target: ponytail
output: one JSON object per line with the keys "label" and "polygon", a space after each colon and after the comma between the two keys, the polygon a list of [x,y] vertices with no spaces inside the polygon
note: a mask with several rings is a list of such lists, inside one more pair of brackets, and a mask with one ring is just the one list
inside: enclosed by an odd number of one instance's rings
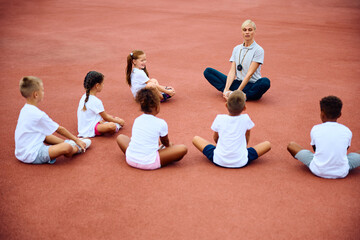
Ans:
{"label": "ponytail", "polygon": [[104,76],[103,74],[95,71],[91,71],[89,72],[88,72],[84,80],[84,87],[86,91],[86,97],[84,103],[83,109],[81,110],[85,111],[87,110],[86,106],[86,102],[88,101],[90,94],[91,89],[98,83],[102,84],[101,83],[103,82]]}
{"label": "ponytail", "polygon": [[133,56],[132,58],[133,53],[130,53],[127,57],[127,61],[126,72],[125,70],[126,74],[126,80],[127,84],[131,87],[131,77],[132,69],[133,68],[132,65]]}
{"label": "ponytail", "polygon": [[[140,56],[144,54],[145,53],[141,50],[133,50],[127,57],[127,65],[125,70],[126,76],[126,80],[127,84],[131,87],[131,75],[133,68],[133,60],[137,60],[139,57]],[[147,76],[149,77],[149,74],[146,68],[146,67],[143,69]]]}

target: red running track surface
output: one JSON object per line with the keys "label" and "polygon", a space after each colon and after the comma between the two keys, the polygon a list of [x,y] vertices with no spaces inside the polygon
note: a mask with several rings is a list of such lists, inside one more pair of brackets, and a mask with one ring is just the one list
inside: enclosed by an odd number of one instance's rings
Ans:
{"label": "red running track surface", "polygon": [[[0,169],[0,239],[360,239],[360,169],[353,170],[346,179],[328,180],[316,177],[298,161],[294,160],[286,150],[286,145],[293,140],[309,148],[311,126],[320,123],[319,100],[323,97],[332,94],[340,97],[344,103],[343,114],[339,121],[349,127],[354,134],[350,151],[360,150],[359,64],[360,60],[360,2],[347,0],[293,1],[280,0],[268,1],[202,0],[106,1],[91,0],[73,1],[4,1],[0,2],[1,66],[1,131],[2,135]],[[126,56],[134,49],[142,49],[147,53],[149,74],[164,84],[174,86],[178,92],[175,97],[161,106],[159,117],[165,119],[169,126],[169,137],[172,142],[186,144],[190,150],[182,161],[159,170],[147,172],[131,168],[124,162],[124,156],[116,146],[116,135],[95,138],[88,152],[69,159],[59,158],[55,165],[34,166],[20,163],[14,156],[14,132],[19,112],[24,103],[18,89],[18,82],[23,75],[35,75],[44,80],[45,98],[40,107],[53,119],[75,134],[77,130],[76,112],[78,101],[83,93],[83,78],[88,71],[97,70],[106,76],[104,89],[98,96],[102,99],[107,112],[125,119],[128,124],[119,132],[130,136],[132,123],[140,112],[125,81]],[[211,124],[217,114],[226,112],[221,94],[208,85],[202,74],[205,67],[213,67],[225,73],[230,69],[229,61],[233,47],[241,42],[240,24],[248,17],[257,23],[256,41],[265,49],[265,61],[261,74],[271,79],[271,88],[260,101],[247,103],[247,112],[256,125],[251,134],[250,146],[269,139],[273,147],[271,151],[244,169],[232,170],[215,167],[190,143],[195,134],[211,140]]]}

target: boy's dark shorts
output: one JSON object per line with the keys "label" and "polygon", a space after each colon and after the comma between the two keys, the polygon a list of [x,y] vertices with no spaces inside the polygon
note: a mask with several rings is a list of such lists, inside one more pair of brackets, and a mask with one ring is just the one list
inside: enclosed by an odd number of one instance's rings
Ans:
{"label": "boy's dark shorts", "polygon": [[[217,166],[222,167],[224,167],[217,164],[213,161],[214,151],[216,147],[214,145],[210,144],[203,149],[203,153],[211,162]],[[255,149],[251,147],[246,149],[248,150],[248,160],[247,164],[242,167],[244,167],[248,165],[250,163],[258,158],[258,155]],[[227,166],[226,168],[228,168]],[[240,166],[239,168],[241,168]]]}

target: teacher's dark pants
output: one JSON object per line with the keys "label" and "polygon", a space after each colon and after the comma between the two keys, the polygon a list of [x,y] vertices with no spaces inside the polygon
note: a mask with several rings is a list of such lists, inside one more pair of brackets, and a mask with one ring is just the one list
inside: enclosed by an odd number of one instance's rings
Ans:
{"label": "teacher's dark pants", "polygon": [[[264,77],[259,79],[254,83],[248,82],[243,91],[246,94],[247,100],[256,100],[260,99],[265,92],[270,88],[270,81],[268,78]],[[205,77],[211,85],[212,85],[218,90],[222,92],[223,92],[225,87],[226,83],[227,76],[224,74],[212,68],[206,68],[204,72]],[[242,81],[236,80],[235,79],[230,87],[230,90],[233,91],[238,89]]]}

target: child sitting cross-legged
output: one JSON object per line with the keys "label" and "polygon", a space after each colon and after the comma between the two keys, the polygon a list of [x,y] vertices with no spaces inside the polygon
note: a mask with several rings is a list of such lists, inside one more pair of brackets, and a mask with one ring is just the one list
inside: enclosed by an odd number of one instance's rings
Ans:
{"label": "child sitting cross-legged", "polygon": [[315,153],[305,149],[295,142],[290,142],[287,148],[291,155],[306,165],[312,173],[319,177],[326,178],[343,178],[347,176],[350,170],[360,166],[360,151],[354,152],[347,154],[347,150],[350,145],[352,137],[352,133],[349,128],[337,122],[337,119],[341,116],[342,102],[337,96],[328,96],[321,99],[320,104],[320,116],[323,123],[314,126],[310,132],[311,140],[311,144],[315,152]]}
{"label": "child sitting cross-legged", "polygon": [[[117,137],[117,141],[118,145],[126,157],[126,161],[131,167],[147,170],[154,170],[169,164],[173,162],[181,160],[187,152],[187,147],[184,145],[174,145],[169,141],[168,134],[168,124],[162,119],[156,117],[160,110],[160,98],[154,89],[150,88],[143,88],[138,91],[136,97],[136,102],[140,104],[141,110],[143,114],[136,118],[133,125],[131,140],[128,136],[121,134]],[[159,147],[159,139],[163,146],[164,147]]]}
{"label": "child sitting cross-legged", "polygon": [[[77,138],[66,129],[55,122],[44,112],[37,107],[39,103],[43,100],[44,94],[44,87],[41,79],[31,76],[23,77],[20,82],[20,91],[22,96],[26,98],[26,103],[21,110],[18,120],[15,132],[15,155],[17,159],[25,163],[37,164],[50,163],[54,163],[57,157],[62,156],[70,157],[75,154],[83,152],[91,145],[91,140],[87,139],[81,139]],[[52,135],[55,132],[70,140],[64,140],[56,136]]]}
{"label": "child sitting cross-legged", "polygon": [[245,166],[270,150],[271,146],[270,142],[266,141],[252,147],[247,148],[247,144],[249,141],[250,133],[250,129],[253,128],[254,124],[248,115],[242,113],[245,109],[246,95],[240,90],[235,90],[229,97],[226,104],[229,114],[218,114],[211,127],[214,132],[213,139],[218,144],[214,145],[199,136],[195,136],[193,139],[194,146],[199,150],[213,163],[218,166],[228,168],[240,168]]}

